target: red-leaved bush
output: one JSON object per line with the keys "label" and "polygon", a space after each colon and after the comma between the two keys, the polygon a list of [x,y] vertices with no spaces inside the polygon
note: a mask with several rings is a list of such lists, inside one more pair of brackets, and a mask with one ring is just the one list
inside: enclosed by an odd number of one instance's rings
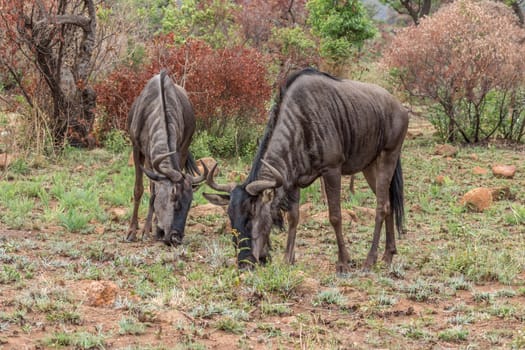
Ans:
{"label": "red-leaved bush", "polygon": [[516,115],[512,101],[518,101],[525,81],[525,46],[521,43],[525,38],[525,30],[518,26],[516,18],[509,8],[503,4],[490,1],[480,1],[458,0],[442,8],[432,16],[422,19],[419,26],[404,29],[395,37],[389,50],[385,53],[383,63],[390,69],[399,87],[410,95],[433,103],[439,107],[439,117],[433,120],[448,141],[454,141],[461,137],[467,143],[481,141],[495,135],[496,131],[513,123],[522,128],[525,113]]}
{"label": "red-leaved bush", "polygon": [[113,128],[125,129],[127,114],[132,103],[139,94],[148,80],[162,69],[166,69],[171,78],[178,84],[185,88],[193,105],[197,118],[206,129],[217,123],[223,124],[232,119],[244,119],[250,121],[262,121],[266,113],[265,105],[271,94],[271,87],[267,80],[266,58],[254,49],[242,47],[223,48],[215,50],[201,40],[190,40],[181,46],[175,46],[171,35],[155,37],[148,49],[148,63],[139,67],[119,66],[103,81],[96,86],[98,97],[98,106],[103,108],[106,116],[99,126],[99,133],[104,133]]}

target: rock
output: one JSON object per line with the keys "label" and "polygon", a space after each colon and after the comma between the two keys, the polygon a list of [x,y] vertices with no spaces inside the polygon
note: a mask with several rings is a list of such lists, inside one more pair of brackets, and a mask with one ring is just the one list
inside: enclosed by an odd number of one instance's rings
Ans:
{"label": "rock", "polygon": [[490,207],[493,201],[492,190],[488,188],[479,187],[471,190],[468,192],[461,198],[460,203],[465,206],[474,211],[481,212]]}
{"label": "rock", "polygon": [[180,311],[174,310],[166,310],[168,311],[163,311],[158,313],[155,320],[158,322],[167,323],[171,325],[175,325],[182,324],[187,321],[187,316],[186,316],[182,313]]}
{"label": "rock", "polygon": [[472,173],[476,175],[484,175],[488,173],[488,170],[484,168],[478,167],[480,166],[476,166],[472,169]]}
{"label": "rock", "polygon": [[227,178],[229,182],[233,182],[240,183],[246,180],[247,176],[246,174],[237,171],[233,171],[228,174]]}
{"label": "rock", "polygon": [[479,156],[477,154],[473,153],[472,152],[469,156],[470,159],[475,161],[479,160]]}
{"label": "rock", "polygon": [[[203,174],[204,172],[203,165],[202,167],[201,161],[207,168],[210,172],[217,162],[214,158],[210,157],[203,157],[205,158],[201,158],[196,161],[197,167],[200,173]],[[220,173],[220,170],[218,166],[217,166],[213,175],[216,176]]]}
{"label": "rock", "polygon": [[225,210],[226,208],[209,203],[201,205],[198,205],[192,208],[191,209],[189,213],[190,217],[195,219],[200,217],[209,216],[219,215],[221,216],[225,214]]}
{"label": "rock", "polygon": [[406,139],[410,140],[423,136],[423,132],[422,132],[418,130],[408,130],[406,135]]}
{"label": "rock", "polygon": [[191,232],[200,234],[204,234],[207,232],[208,228],[209,227],[201,223],[189,223],[187,226],[190,231],[191,229]]}
{"label": "rock", "polygon": [[127,212],[127,209],[116,207],[114,207],[109,210],[111,218],[114,221],[119,221],[125,217]]}
{"label": "rock", "polygon": [[98,307],[102,307],[112,305],[114,302],[117,294],[118,288],[114,282],[110,281],[92,281],[87,287],[86,294],[87,300],[86,304],[90,306]]}
{"label": "rock", "polygon": [[434,154],[439,155],[446,157],[453,157],[457,154],[458,150],[457,148],[451,145],[447,144],[438,144],[440,145],[436,145],[434,150]]}
{"label": "rock", "polygon": [[443,175],[440,175],[436,176],[436,177],[434,182],[439,185],[443,185],[445,181],[445,176]]}
{"label": "rock", "polygon": [[516,167],[513,165],[496,165],[492,167],[492,169],[493,175],[497,177],[508,178],[513,178],[516,171]]}
{"label": "rock", "polygon": [[320,283],[318,280],[304,275],[305,274],[301,272],[303,279],[301,283],[296,289],[297,294],[302,296],[307,295],[316,295],[320,288]]}

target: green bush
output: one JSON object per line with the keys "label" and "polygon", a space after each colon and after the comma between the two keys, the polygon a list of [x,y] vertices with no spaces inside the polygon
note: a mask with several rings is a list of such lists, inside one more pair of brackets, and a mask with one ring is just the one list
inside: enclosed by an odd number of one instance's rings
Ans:
{"label": "green bush", "polygon": [[225,127],[202,131],[195,134],[190,148],[195,159],[210,156],[217,158],[239,158],[251,160],[255,154],[258,144],[258,139],[262,134],[262,127],[255,125],[241,125],[241,123],[230,122]]}
{"label": "green bush", "polygon": [[123,131],[114,129],[108,132],[105,136],[103,143],[104,148],[111,152],[116,154],[120,154],[125,153],[128,148],[130,144],[124,132]]}

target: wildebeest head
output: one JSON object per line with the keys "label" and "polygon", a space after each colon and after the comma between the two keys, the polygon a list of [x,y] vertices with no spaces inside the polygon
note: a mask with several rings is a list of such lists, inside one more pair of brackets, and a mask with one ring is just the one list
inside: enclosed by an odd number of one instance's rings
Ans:
{"label": "wildebeest head", "polygon": [[248,267],[255,263],[265,263],[268,257],[270,246],[270,233],[274,219],[274,207],[275,190],[282,185],[282,175],[273,167],[263,160],[262,161],[270,170],[275,180],[258,180],[245,184],[237,185],[233,184],[223,185],[216,184],[213,178],[215,167],[208,174],[207,180],[209,186],[219,191],[228,192],[228,194],[203,194],[211,203],[228,207],[227,211],[230,219],[234,243],[238,250],[238,262],[241,267]]}
{"label": "wildebeest head", "polygon": [[162,240],[168,245],[177,245],[181,244],[184,236],[184,230],[187,217],[191,205],[193,194],[193,185],[203,181],[206,177],[208,172],[206,166],[202,163],[204,171],[200,176],[194,177],[188,174],[184,174],[174,169],[163,169],[158,166],[162,160],[175,152],[172,152],[159,156],[152,164],[153,171],[143,168],[146,175],[154,182],[153,205],[156,218],[156,233],[157,239]]}

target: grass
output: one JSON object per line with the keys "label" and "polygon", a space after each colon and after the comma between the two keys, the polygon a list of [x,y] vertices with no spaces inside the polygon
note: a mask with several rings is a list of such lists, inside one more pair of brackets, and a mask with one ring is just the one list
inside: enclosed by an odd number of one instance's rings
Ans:
{"label": "grass", "polygon": [[[192,212],[197,214],[188,220],[183,248],[172,248],[151,241],[123,243],[130,217],[134,172],[127,164],[129,149],[117,142],[108,150],[84,151],[69,149],[43,167],[34,167],[31,161],[17,160],[0,181],[0,287],[2,307],[0,314],[0,341],[10,341],[13,334],[28,334],[34,347],[92,349],[114,348],[127,349],[204,349],[220,344],[234,348],[316,349],[371,348],[413,349],[438,347],[525,348],[522,323],[525,317],[522,301],[525,292],[523,251],[525,232],[524,151],[494,147],[460,149],[456,157],[448,159],[433,154],[434,142],[430,135],[405,142],[403,160],[407,237],[397,241],[398,253],[390,269],[380,263],[366,274],[359,269],[369,249],[374,222],[360,214],[358,207],[374,208],[375,200],[362,175],[356,175],[355,196],[346,191],[349,178],[343,178],[343,209],[357,212],[359,222],[342,222],[345,239],[354,266],[345,278],[335,275],[337,252],[334,233],[328,221],[315,216],[326,209],[318,180],[302,192],[301,203],[311,203],[298,228],[295,266],[289,266],[282,261],[287,233],[273,232],[272,237],[272,262],[249,271],[238,271],[226,213],[198,216],[197,205],[206,203],[201,192],[210,191],[204,184],[195,192]],[[507,187],[516,198],[496,201],[488,211],[481,213],[470,212],[459,204],[459,197],[476,186]],[[118,288],[114,301],[101,309],[89,306],[84,285],[93,280],[112,281]],[[495,163],[512,163],[519,169],[512,180],[472,174],[473,166],[489,167]],[[229,171],[246,172],[248,163],[220,161],[222,167],[218,182],[227,182]],[[147,213],[148,187],[145,180],[146,189],[139,213],[141,226]],[[439,174],[445,179],[439,185],[435,180]]]}

